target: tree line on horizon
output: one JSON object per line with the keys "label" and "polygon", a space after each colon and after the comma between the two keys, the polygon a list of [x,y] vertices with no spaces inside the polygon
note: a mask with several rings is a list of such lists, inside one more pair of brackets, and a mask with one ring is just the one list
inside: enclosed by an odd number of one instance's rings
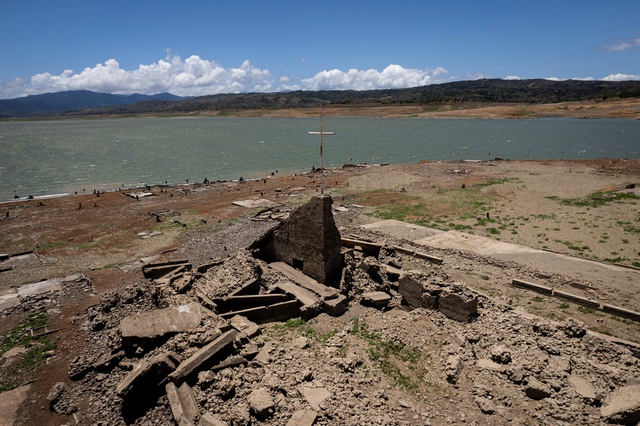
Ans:
{"label": "tree line on horizon", "polygon": [[[79,108],[68,108],[63,111],[50,111],[40,115],[83,116],[155,114],[183,114],[207,111],[228,112],[247,110],[282,109],[292,109],[314,107],[321,105],[366,106],[460,104],[473,102],[484,103],[508,103],[539,104],[619,98],[640,97],[640,81],[629,81],[615,82],[574,80],[556,81],[541,79],[520,80],[482,79],[446,83],[403,89],[388,89],[357,91],[353,90],[293,91],[287,92],[224,94],[187,98],[180,98],[169,95],[164,98],[148,98],[139,102],[123,104],[98,104],[93,107],[87,107],[87,99]],[[78,98],[85,97],[95,92],[78,91]],[[67,92],[65,99],[67,108],[73,104],[68,100],[73,96]],[[0,116],[11,116],[2,112],[2,105],[4,101],[0,101]],[[33,108],[30,115],[39,115]]]}

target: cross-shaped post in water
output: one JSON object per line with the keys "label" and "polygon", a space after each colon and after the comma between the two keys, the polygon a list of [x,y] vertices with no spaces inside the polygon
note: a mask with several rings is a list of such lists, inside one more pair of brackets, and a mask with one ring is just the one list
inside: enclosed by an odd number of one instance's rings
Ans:
{"label": "cross-shaped post in water", "polygon": [[323,132],[323,121],[322,104],[320,107],[320,131],[318,132],[310,131],[309,134],[314,135],[320,135],[320,158],[321,180],[321,194],[325,193],[324,192],[324,179],[323,156],[323,135],[335,135],[335,132]]}

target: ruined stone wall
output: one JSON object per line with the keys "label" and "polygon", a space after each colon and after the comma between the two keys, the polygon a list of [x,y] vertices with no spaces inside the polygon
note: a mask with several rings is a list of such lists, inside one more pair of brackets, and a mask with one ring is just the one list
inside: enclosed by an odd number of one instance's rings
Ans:
{"label": "ruined stone wall", "polygon": [[340,235],[335,223],[331,209],[332,200],[329,195],[318,197],[313,197],[310,201],[291,212],[290,217],[275,230],[263,248],[268,254],[272,261],[281,261],[301,270],[307,275],[322,283],[329,285],[338,285],[342,266]]}

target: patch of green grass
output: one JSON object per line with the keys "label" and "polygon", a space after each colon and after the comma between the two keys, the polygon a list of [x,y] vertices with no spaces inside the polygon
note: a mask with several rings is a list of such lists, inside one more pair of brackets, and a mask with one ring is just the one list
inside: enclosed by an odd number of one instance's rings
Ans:
{"label": "patch of green grass", "polygon": [[544,301],[544,299],[543,298],[539,296],[535,296],[532,300],[537,303],[540,303]]}
{"label": "patch of green grass", "polygon": [[579,311],[586,314],[595,314],[597,310],[591,307],[583,306],[578,306],[578,311]]}
{"label": "patch of green grass", "polygon": [[565,310],[567,309],[571,306],[565,303],[563,303],[558,306],[560,310],[561,309]]}
{"label": "patch of green grass", "polygon": [[317,331],[310,325],[301,318],[289,319],[284,323],[273,324],[271,328],[277,335],[281,336],[290,331],[295,331],[308,338],[319,345],[323,345],[333,336],[337,333],[336,328],[326,333],[322,333]]}
{"label": "patch of green grass", "polygon": [[44,251],[54,249],[59,247],[63,245],[63,243],[59,241],[53,241],[55,242],[50,242],[39,244],[36,247],[37,250]]}
{"label": "patch of green grass", "polygon": [[496,235],[500,234],[500,230],[497,229],[493,227],[489,228],[487,228],[487,230],[490,234],[495,235]]}
{"label": "patch of green grass", "polygon": [[422,376],[421,371],[416,371],[416,366],[422,355],[418,350],[408,348],[401,343],[382,338],[379,334],[374,331],[370,330],[366,322],[362,321],[358,318],[353,318],[350,333],[363,339],[368,343],[367,353],[370,359],[378,364],[382,372],[393,381],[395,385],[411,392],[415,392],[419,389],[421,382],[413,379],[402,371],[398,364],[400,362],[410,364],[408,368],[416,372],[418,377]]}
{"label": "patch of green grass", "polygon": [[32,337],[30,330],[48,326],[48,320],[44,311],[40,311],[30,315],[23,321],[0,336],[0,353],[4,353],[14,347],[20,346],[28,348],[19,364],[9,371],[3,372],[0,382],[0,392],[13,389],[19,385],[24,379],[25,373],[33,370],[39,366],[47,357],[51,351],[57,347],[57,344],[46,337]]}
{"label": "patch of green grass", "polygon": [[636,234],[640,234],[640,227],[629,225],[625,225],[623,228],[624,231],[629,233]]}
{"label": "patch of green grass", "polygon": [[28,346],[32,339],[31,334],[32,329],[40,328],[48,325],[48,320],[44,311],[40,311],[31,314],[23,321],[5,333],[0,336],[0,353],[3,353],[16,346]]}
{"label": "patch of green grass", "polygon": [[545,197],[547,198],[557,200],[563,205],[581,207],[598,207],[606,205],[613,202],[619,202],[629,200],[639,200],[640,196],[631,193],[613,192],[595,192],[584,197],[561,199],[558,197],[553,198],[551,197]]}

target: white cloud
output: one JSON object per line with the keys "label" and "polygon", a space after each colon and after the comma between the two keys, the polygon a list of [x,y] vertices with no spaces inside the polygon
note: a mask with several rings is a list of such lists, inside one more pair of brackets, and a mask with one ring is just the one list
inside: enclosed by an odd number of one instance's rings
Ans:
{"label": "white cloud", "polygon": [[604,81],[619,81],[636,80],[640,80],[640,75],[631,75],[618,73],[616,74],[611,74],[603,78]]}
{"label": "white cloud", "polygon": [[18,87],[0,83],[0,98],[5,98],[35,94],[82,89],[105,93],[124,94],[138,93],[149,94],[168,92],[178,95],[191,96],[225,93],[233,93],[272,90],[274,80],[268,71],[254,67],[249,61],[244,61],[239,68],[225,68],[213,61],[204,60],[195,54],[183,61],[176,55],[149,65],[141,65],[135,70],[123,70],[115,59],[109,59],[103,64],[98,64],[92,68],[86,68],[78,74],[69,69],[58,75],[53,75],[47,72],[31,76],[30,86],[21,81]]}
{"label": "white cloud", "polygon": [[636,47],[640,47],[640,38],[636,38],[632,39],[624,39],[618,40],[604,47],[604,50],[609,51],[621,51]]}
{"label": "white cloud", "polygon": [[124,70],[116,59],[110,59],[93,67],[88,67],[78,73],[68,69],[58,75],[53,75],[47,72],[33,75],[28,86],[21,80],[6,84],[0,83],[0,98],[10,98],[32,94],[84,89],[103,93],[126,94],[136,93],[151,94],[167,92],[182,96],[196,96],[222,93],[263,92],[289,90],[357,90],[413,87],[448,81],[445,77],[449,72],[440,66],[434,69],[407,69],[399,65],[391,64],[381,71],[373,69],[365,70],[351,69],[347,71],[336,69],[320,72],[311,78],[301,79],[283,75],[276,79],[266,70],[255,67],[248,61],[244,61],[238,68],[226,68],[213,61],[205,60],[196,55],[191,56],[184,60],[167,50],[167,57],[149,65],[141,65],[135,70]]}
{"label": "white cloud", "polygon": [[382,71],[372,69],[366,70],[350,69],[346,72],[336,69],[318,72],[314,77],[301,80],[300,84],[295,86],[289,86],[288,89],[316,90],[362,90],[396,88],[416,87],[445,81],[440,77],[449,73],[447,70],[441,67],[423,70],[415,69],[407,69],[395,64],[391,64]]}
{"label": "white cloud", "polygon": [[[414,87],[463,79],[470,80],[486,78],[486,74],[468,74],[463,77],[449,75],[449,71],[441,67],[422,69],[409,69],[396,64],[390,64],[381,71],[374,69],[363,70],[355,69],[344,70],[336,69],[322,71],[309,78],[300,78],[283,75],[276,78],[268,70],[255,67],[247,59],[239,67],[226,68],[214,61],[205,60],[195,54],[183,60],[167,49],[167,56],[157,62],[130,70],[122,69],[117,60],[113,59],[78,72],[67,70],[56,76],[47,72],[33,75],[28,83],[19,78],[9,82],[0,81],[0,99],[14,98],[28,95],[82,89],[105,93],[124,94],[138,93],[149,94],[168,92],[182,96],[199,96],[223,93],[262,92],[276,92],[286,90],[361,90]],[[640,80],[640,75],[611,74],[603,79],[607,81]],[[507,75],[506,80],[522,79],[519,75]],[[561,80],[554,76],[550,80]],[[591,76],[584,80],[594,80]]]}

